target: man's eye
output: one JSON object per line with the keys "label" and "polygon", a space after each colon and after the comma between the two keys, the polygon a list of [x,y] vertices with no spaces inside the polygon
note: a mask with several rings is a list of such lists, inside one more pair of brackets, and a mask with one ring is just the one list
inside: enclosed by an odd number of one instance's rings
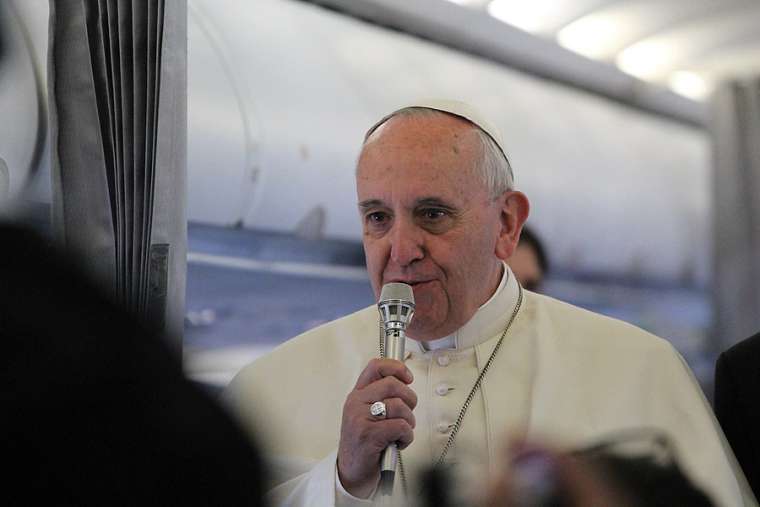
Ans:
{"label": "man's eye", "polygon": [[388,217],[386,213],[382,212],[375,212],[369,213],[366,217],[367,221],[372,224],[380,224],[387,220]]}
{"label": "man's eye", "polygon": [[422,216],[427,220],[437,220],[443,218],[448,215],[445,210],[432,208],[430,209],[426,209],[422,211]]}

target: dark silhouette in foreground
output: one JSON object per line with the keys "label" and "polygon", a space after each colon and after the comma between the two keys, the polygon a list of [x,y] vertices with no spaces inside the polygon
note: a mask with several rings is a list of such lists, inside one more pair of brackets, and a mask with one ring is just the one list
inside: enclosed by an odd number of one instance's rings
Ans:
{"label": "dark silhouette in foreground", "polygon": [[184,378],[180,358],[172,353],[161,337],[148,332],[47,243],[30,232],[0,225],[0,323],[3,427],[0,451],[6,465],[1,503],[5,505],[35,504],[52,499],[55,505],[262,505],[262,463],[239,428],[204,390]]}

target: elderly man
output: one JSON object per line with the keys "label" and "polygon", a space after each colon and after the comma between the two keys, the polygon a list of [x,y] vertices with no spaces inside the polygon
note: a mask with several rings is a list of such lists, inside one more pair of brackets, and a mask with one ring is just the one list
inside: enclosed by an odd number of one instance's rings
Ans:
{"label": "elderly man", "polygon": [[[464,476],[482,475],[497,462],[505,434],[517,434],[571,447],[590,443],[615,431],[644,427],[659,428],[673,439],[688,474],[723,505],[742,505],[744,492],[732,469],[733,458],[699,389],[683,361],[667,342],[629,325],[523,290],[504,262],[513,253],[529,211],[528,198],[514,189],[511,169],[495,132],[469,106],[454,102],[431,102],[393,112],[369,130],[359,158],[356,179],[368,271],[376,297],[388,282],[404,282],[412,286],[417,309],[408,331],[405,361],[379,359],[378,312],[373,306],[301,335],[240,371],[226,392],[226,397],[252,429],[265,422],[270,432],[264,439],[276,459],[275,505],[363,505],[379,499],[380,455],[388,445],[397,441],[403,453],[390,505],[399,505],[420,489],[420,471],[435,463],[453,465]],[[380,400],[386,410],[370,410]]]}

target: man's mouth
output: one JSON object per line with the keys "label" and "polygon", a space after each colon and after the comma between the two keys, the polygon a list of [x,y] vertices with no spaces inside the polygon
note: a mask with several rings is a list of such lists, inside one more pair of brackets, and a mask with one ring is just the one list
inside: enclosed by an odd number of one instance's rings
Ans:
{"label": "man's mouth", "polygon": [[414,288],[428,283],[432,281],[433,280],[391,280],[385,283],[403,283],[409,285]]}

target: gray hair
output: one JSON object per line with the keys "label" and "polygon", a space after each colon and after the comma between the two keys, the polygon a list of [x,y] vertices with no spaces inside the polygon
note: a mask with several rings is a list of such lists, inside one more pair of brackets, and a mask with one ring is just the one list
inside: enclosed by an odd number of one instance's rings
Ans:
{"label": "gray hair", "polygon": [[428,118],[440,115],[456,116],[465,120],[473,126],[481,146],[482,157],[478,166],[481,175],[481,179],[494,199],[504,192],[514,188],[514,178],[511,165],[502,149],[491,136],[476,124],[464,118],[442,111],[425,107],[412,106],[397,111],[389,116],[381,123],[368,133],[364,142],[364,146],[373,138],[376,133],[384,127],[391,118],[398,117]]}

